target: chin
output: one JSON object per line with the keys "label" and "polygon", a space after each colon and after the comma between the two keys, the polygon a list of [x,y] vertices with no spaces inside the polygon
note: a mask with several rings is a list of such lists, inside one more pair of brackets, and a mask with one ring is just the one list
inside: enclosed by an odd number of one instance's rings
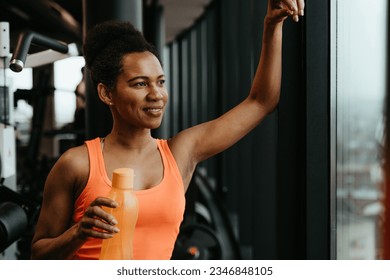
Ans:
{"label": "chin", "polygon": [[151,124],[147,127],[150,129],[158,129],[161,125],[161,120],[160,122],[152,124]]}

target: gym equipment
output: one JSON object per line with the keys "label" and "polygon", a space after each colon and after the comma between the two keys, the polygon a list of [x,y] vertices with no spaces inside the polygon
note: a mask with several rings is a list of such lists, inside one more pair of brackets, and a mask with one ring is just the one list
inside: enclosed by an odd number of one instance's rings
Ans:
{"label": "gym equipment", "polygon": [[194,173],[190,186],[193,192],[190,192],[187,198],[187,206],[184,220],[181,226],[172,256],[172,259],[181,259],[204,260],[211,259],[215,260],[234,259],[241,259],[239,247],[238,243],[234,235],[233,229],[226,211],[214,191],[210,182],[203,169],[199,168]]}
{"label": "gym equipment", "polygon": [[15,192],[3,185],[1,181],[0,190],[0,252],[2,252],[14,242],[20,238],[34,226],[36,218],[39,212],[39,205],[33,201],[26,198],[20,194]]}

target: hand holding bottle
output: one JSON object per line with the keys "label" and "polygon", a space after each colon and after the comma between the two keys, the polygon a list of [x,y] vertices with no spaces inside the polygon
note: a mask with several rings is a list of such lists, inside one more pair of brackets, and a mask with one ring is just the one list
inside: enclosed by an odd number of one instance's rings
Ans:
{"label": "hand holding bottle", "polygon": [[104,210],[102,207],[115,208],[118,206],[118,203],[111,199],[106,197],[98,197],[91,203],[85,212],[83,218],[80,220],[78,228],[77,233],[81,239],[93,238],[97,238],[104,239],[111,238],[120,231],[115,225],[118,223],[114,216]]}

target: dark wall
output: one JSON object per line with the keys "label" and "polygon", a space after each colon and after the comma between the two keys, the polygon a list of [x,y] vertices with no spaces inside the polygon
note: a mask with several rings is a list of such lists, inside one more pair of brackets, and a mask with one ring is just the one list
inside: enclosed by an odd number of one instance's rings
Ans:
{"label": "dark wall", "polygon": [[[307,3],[305,18],[297,24],[287,19],[284,28],[283,57],[283,78],[280,105],[257,128],[232,148],[202,164],[207,170],[207,175],[216,181],[215,190],[223,201],[240,244],[242,257],[250,259],[330,259],[329,224],[329,33],[329,0],[320,3]],[[169,132],[168,137],[192,125],[215,118],[243,100],[248,94],[260,54],[263,23],[267,1],[241,0],[214,1],[194,26],[185,32],[168,46],[169,62],[166,68],[169,74],[170,107],[167,113],[170,121],[164,123],[164,130]]]}

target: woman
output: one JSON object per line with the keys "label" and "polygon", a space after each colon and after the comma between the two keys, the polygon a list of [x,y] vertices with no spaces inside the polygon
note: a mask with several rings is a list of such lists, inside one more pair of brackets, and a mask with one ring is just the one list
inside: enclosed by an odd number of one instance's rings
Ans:
{"label": "woman", "polygon": [[134,259],[170,259],[183,216],[185,203],[184,196],[196,166],[200,162],[230,147],[260,123],[277,105],[280,93],[282,30],[283,22],[290,16],[298,22],[298,15],[303,16],[304,0],[269,0],[267,14],[264,21],[263,46],[259,64],[249,95],[243,102],[217,119],[186,129],[168,140],[152,139],[151,130],[160,126],[168,99],[163,69],[154,48],[128,23],[106,22],[92,29],[87,36],[84,51],[87,66],[95,83],[100,99],[109,106],[113,117],[112,131],[104,138],[87,141],[85,145],[73,148],[63,154],[54,166],[47,178],[41,211],[32,245],[32,259],[98,259],[102,240],[111,237],[118,232],[116,219],[103,210],[101,206],[116,207],[116,203],[105,197],[109,190],[113,169],[129,166],[135,170],[135,188],[139,203],[139,214],[134,237]]}

